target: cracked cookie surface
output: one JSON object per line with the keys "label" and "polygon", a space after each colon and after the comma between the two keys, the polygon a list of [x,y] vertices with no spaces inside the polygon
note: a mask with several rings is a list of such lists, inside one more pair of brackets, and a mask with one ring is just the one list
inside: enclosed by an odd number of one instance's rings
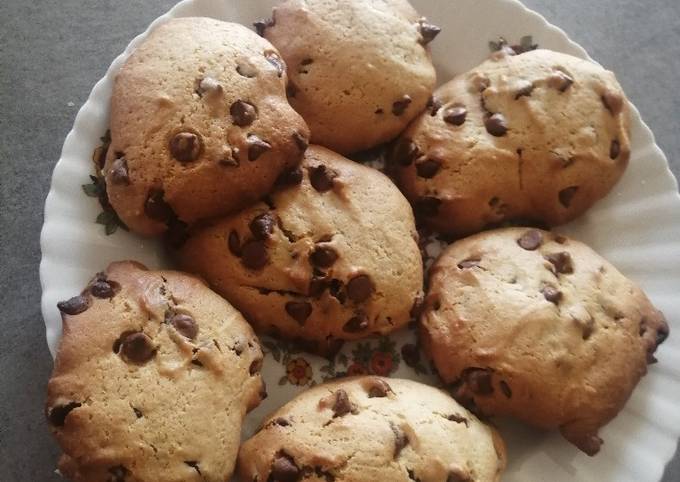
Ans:
{"label": "cracked cookie surface", "polygon": [[258,30],[277,47],[287,64],[290,81],[288,92],[290,103],[306,120],[312,132],[312,142],[345,154],[370,148],[393,139],[424,109],[435,85],[435,73],[428,45],[439,32],[439,28],[420,16],[406,0],[287,0],[275,6],[271,20],[255,23]]}
{"label": "cracked cookie surface", "polygon": [[618,413],[651,363],[655,362],[654,352],[668,335],[668,326],[661,312],[655,309],[643,292],[609,263],[584,244],[553,233],[529,228],[507,228],[483,233],[456,242],[448,248],[431,268],[429,286],[421,318],[423,345],[445,383],[451,384],[458,400],[486,415],[511,415],[531,424],[548,429],[559,428],[564,437],[588,454],[596,454],[602,442],[597,431]]}
{"label": "cracked cookie surface", "polygon": [[238,471],[243,481],[292,482],[296,481],[371,482],[391,481],[398,482],[494,482],[500,479],[506,460],[503,441],[494,429],[485,425],[442,390],[413,381],[366,376],[340,380],[317,386],[300,394],[265,420],[260,431],[244,443],[239,452]]}
{"label": "cracked cookie surface", "polygon": [[135,262],[117,262],[96,276],[81,294],[59,304],[63,320],[63,333],[48,390],[46,413],[50,428],[63,450],[59,471],[74,482],[107,481],[121,482],[166,481],[225,481],[232,475],[239,444],[241,424],[246,412],[257,406],[265,392],[259,372],[263,356],[257,339],[243,317],[232,307],[195,277],[172,271],[150,271]]}
{"label": "cracked cookie surface", "polygon": [[300,116],[290,107],[285,94],[286,77],[285,66],[275,48],[267,41],[243,26],[206,18],[176,18],[159,25],[133,52],[117,75],[112,95],[110,124],[111,142],[103,168],[109,199],[120,218],[132,231],[148,236],[157,235],[204,218],[227,214],[254,202],[269,191],[282,171],[298,164],[309,138],[308,128]]}
{"label": "cracked cookie surface", "polygon": [[238,308],[258,331],[304,341],[308,350],[319,353],[330,353],[343,340],[358,339],[373,334],[386,334],[406,324],[415,301],[422,295],[422,265],[412,211],[407,201],[386,176],[375,170],[358,164],[319,146],[309,146],[300,169],[289,172],[281,179],[282,186],[263,202],[194,232],[178,253],[181,266],[206,278],[214,288]]}
{"label": "cracked cookie surface", "polygon": [[504,50],[474,69],[455,78],[437,89],[429,110],[419,116],[394,144],[390,157],[391,168],[400,186],[413,205],[417,216],[434,229],[457,236],[464,236],[507,221],[521,220],[558,225],[574,219],[607,194],[623,174],[630,156],[629,107],[625,96],[613,73],[591,62],[548,50],[536,50],[512,56]]}

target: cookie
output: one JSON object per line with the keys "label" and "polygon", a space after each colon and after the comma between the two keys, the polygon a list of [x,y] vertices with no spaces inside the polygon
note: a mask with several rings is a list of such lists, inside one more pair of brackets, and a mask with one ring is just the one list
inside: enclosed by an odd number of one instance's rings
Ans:
{"label": "cookie", "polygon": [[550,225],[560,225],[577,217],[610,191],[624,172],[630,156],[629,120],[628,102],[614,75],[595,63],[548,50],[537,50],[512,56],[506,48],[474,69],[451,80],[436,91],[431,108],[414,121],[395,144],[390,157],[391,167],[400,186],[413,205],[417,216],[434,229],[456,236],[468,235],[487,227],[518,220]]}
{"label": "cookie", "polygon": [[386,334],[404,325],[411,319],[410,311],[422,294],[422,265],[412,211],[407,201],[390,180],[380,172],[349,160],[322,147],[310,146],[303,159],[301,168],[288,173],[281,179],[282,187],[263,202],[195,231],[178,252],[178,259],[184,269],[198,273],[245,315],[257,331],[305,342],[307,350],[319,353],[331,353],[340,346],[342,340],[358,339],[373,334]]}
{"label": "cookie", "polygon": [[135,262],[117,262],[96,276],[81,294],[58,304],[63,320],[63,336],[58,349],[54,371],[48,385],[46,413],[50,428],[63,450],[59,465],[60,472],[74,482],[96,481],[225,481],[232,475],[239,446],[241,425],[246,412],[258,405],[265,392],[259,372],[263,357],[258,341],[249,326],[238,312],[197,278],[173,271],[150,271]]}
{"label": "cookie", "polygon": [[312,142],[344,154],[367,149],[393,139],[425,108],[434,88],[436,79],[428,45],[440,30],[418,14],[406,0],[286,0],[274,8],[272,18],[255,23],[258,31],[278,48],[287,65],[290,82],[288,93],[291,104],[306,120],[312,132]]}
{"label": "cookie", "polygon": [[655,362],[654,353],[658,345],[667,337],[669,330],[662,314],[654,308],[643,292],[609,263],[584,244],[549,232],[526,228],[507,228],[483,233],[455,242],[446,249],[431,270],[427,297],[421,319],[423,344],[443,380],[453,385],[457,399],[487,415],[511,415],[527,423],[547,429],[559,428],[564,437],[590,456],[597,453],[602,442],[597,431],[619,412],[650,363]]}
{"label": "cookie", "polygon": [[303,480],[346,482],[414,482],[488,482],[499,481],[506,462],[504,443],[496,431],[483,423],[444,392],[436,388],[407,380],[365,376],[339,380],[318,386],[303,392],[268,418],[259,432],[241,446],[238,461],[238,471],[243,481],[289,482]]}
{"label": "cookie", "polygon": [[112,95],[110,125],[111,141],[103,171],[110,202],[123,222],[133,231],[146,236],[158,235],[166,231],[168,225],[175,229],[200,219],[227,214],[252,203],[271,190],[275,180],[283,170],[297,165],[306,146],[309,133],[304,121],[289,105],[285,96],[286,71],[282,59],[271,44],[243,26],[205,18],[176,18],[158,26],[135,50],[117,75]]}

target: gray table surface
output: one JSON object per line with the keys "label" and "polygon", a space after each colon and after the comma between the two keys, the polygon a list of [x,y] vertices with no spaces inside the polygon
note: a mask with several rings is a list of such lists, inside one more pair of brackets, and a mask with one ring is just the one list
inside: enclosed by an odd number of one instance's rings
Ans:
{"label": "gray table surface", "polygon": [[[0,277],[0,306],[4,307],[0,320],[0,481],[60,481],[53,472],[58,454],[57,446],[50,437],[43,416],[44,394],[52,363],[46,344],[40,306],[38,267],[40,259],[39,237],[44,200],[49,188],[51,173],[78,109],[85,101],[93,85],[132,38],[146,28],[147,24],[172,6],[173,0],[118,1],[110,0],[73,0],[49,1],[1,0],[0,5]],[[677,89],[680,70],[680,0],[568,0],[525,0],[527,4],[564,29],[596,59],[616,72],[626,91],[656,135],[657,141],[668,157],[675,175],[680,174],[680,138],[678,130],[680,99]],[[680,481],[680,458],[677,453],[666,472],[663,482]]]}

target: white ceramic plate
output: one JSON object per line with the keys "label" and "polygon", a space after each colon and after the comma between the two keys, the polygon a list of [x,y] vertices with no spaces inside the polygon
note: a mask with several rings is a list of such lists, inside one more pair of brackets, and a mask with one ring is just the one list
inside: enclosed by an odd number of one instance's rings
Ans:
{"label": "white ceramic plate", "polygon": [[[680,281],[680,196],[664,155],[656,145],[652,134],[633,108],[631,164],[623,178],[607,198],[562,231],[591,245],[631,278],[639,282],[670,321],[672,335],[657,353],[660,362],[651,368],[620,415],[600,433],[606,441],[600,454],[590,459],[563,440],[557,433],[543,433],[506,421],[499,422],[509,449],[509,465],[504,481],[659,481],[666,462],[672,458],[680,432],[680,373],[676,367],[680,366],[680,325],[672,323],[680,318],[680,299],[677,294]],[[147,35],[148,30],[134,40],[112,64],[105,77],[96,84],[65,141],[61,157],[54,170],[51,189],[47,198],[41,242],[43,256],[40,269],[43,292],[42,309],[50,351],[54,354],[61,332],[61,320],[55,303],[80,291],[94,273],[104,268],[110,261],[129,258],[138,260],[153,268],[167,266],[156,241],[142,240],[120,229],[108,236],[101,224],[94,223],[101,209],[95,199],[86,197],[81,188],[92,172],[91,156],[107,128],[110,95],[115,75],[131,51]],[[481,63],[489,54],[488,42],[501,36],[515,43],[528,34],[542,47],[588,58],[586,52],[543,18],[514,0],[412,0],[418,10],[444,29],[432,46],[440,83]],[[334,363],[292,350],[284,344],[265,339],[267,354],[263,373],[269,389],[269,398],[246,419],[245,435],[252,433],[264,415],[282,404],[306,386],[342,372],[367,372],[433,381],[422,361],[415,370],[406,364],[401,347],[413,342],[413,332],[407,330],[390,338],[347,345]],[[270,15],[273,0],[184,0],[151,24],[149,29],[174,16],[208,16],[249,25],[256,19]],[[415,365],[407,350],[406,360]]]}

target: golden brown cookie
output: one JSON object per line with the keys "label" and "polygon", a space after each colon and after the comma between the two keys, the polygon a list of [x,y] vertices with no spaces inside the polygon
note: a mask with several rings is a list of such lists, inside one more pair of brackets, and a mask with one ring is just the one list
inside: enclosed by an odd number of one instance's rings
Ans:
{"label": "golden brown cookie", "polygon": [[548,50],[536,50],[518,55],[499,52],[476,68],[451,80],[436,90],[432,107],[411,124],[395,144],[391,157],[393,170],[400,186],[413,205],[416,215],[435,229],[458,236],[474,233],[487,226],[518,219],[556,225],[572,220],[609,192],[626,168],[630,153],[628,102],[614,74],[591,62]]}
{"label": "golden brown cookie", "polygon": [[286,482],[304,480],[344,482],[473,482],[498,482],[505,467],[505,447],[499,434],[492,428],[485,425],[443,391],[414,381],[365,376],[345,379],[317,386],[300,394],[268,418],[259,432],[243,444],[239,453],[238,472],[244,481]]}
{"label": "golden brown cookie", "polygon": [[63,335],[57,354],[54,371],[48,385],[46,412],[49,425],[64,452],[59,463],[60,472],[75,482],[108,481],[122,482],[191,481],[226,481],[233,471],[240,440],[241,423],[247,411],[257,406],[264,395],[264,386],[259,373],[262,361],[260,346],[250,327],[237,311],[195,277],[174,271],[150,271],[135,262],[118,262],[96,276],[81,294],[58,305],[63,317]]}
{"label": "golden brown cookie", "polygon": [[310,351],[327,353],[342,340],[358,339],[373,334],[386,334],[406,324],[410,319],[411,308],[422,293],[422,265],[412,211],[406,199],[385,175],[318,146],[309,146],[300,169],[287,173],[281,181],[284,185],[267,200],[194,232],[178,253],[183,268],[200,274],[221,294],[237,307],[259,332],[269,332],[286,338],[305,340]]}
{"label": "golden brown cookie", "polygon": [[393,139],[424,109],[435,85],[435,74],[428,45],[440,30],[421,17],[406,0],[286,0],[274,8],[272,19],[255,23],[259,32],[279,49],[287,65],[290,82],[288,92],[291,105],[305,118],[311,129],[313,142],[345,154],[370,148]]}
{"label": "golden brown cookie", "polygon": [[590,455],[597,453],[602,442],[597,431],[619,412],[650,363],[655,362],[654,351],[670,332],[662,314],[654,308],[644,293],[613,266],[584,244],[549,232],[526,228],[507,228],[478,234],[452,244],[431,268],[429,288],[421,320],[423,343],[443,380],[455,387],[454,396],[487,415],[511,415],[533,425],[548,429],[559,428],[565,438]]}
{"label": "golden brown cookie", "polygon": [[303,120],[289,105],[285,96],[286,73],[284,64],[274,46],[243,26],[206,18],[175,18],[157,27],[135,50],[117,75],[111,101],[111,143],[103,170],[110,202],[123,222],[133,231],[147,236],[162,234],[170,223],[172,228],[201,219],[233,212],[255,201],[270,191],[278,175],[284,170],[297,165],[306,146],[309,132]]}

